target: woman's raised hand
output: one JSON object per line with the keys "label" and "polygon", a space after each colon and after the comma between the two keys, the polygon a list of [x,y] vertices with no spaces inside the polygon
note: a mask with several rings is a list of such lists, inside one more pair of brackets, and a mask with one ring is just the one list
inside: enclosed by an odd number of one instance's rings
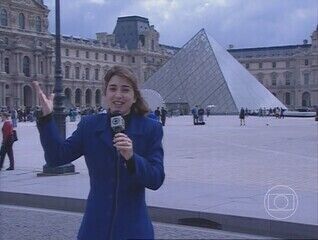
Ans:
{"label": "woman's raised hand", "polygon": [[39,85],[38,81],[34,81],[33,80],[32,85],[38,96],[40,105],[42,109],[43,116],[45,116],[53,112],[53,103],[54,95],[53,93],[48,96],[48,97],[44,94]]}

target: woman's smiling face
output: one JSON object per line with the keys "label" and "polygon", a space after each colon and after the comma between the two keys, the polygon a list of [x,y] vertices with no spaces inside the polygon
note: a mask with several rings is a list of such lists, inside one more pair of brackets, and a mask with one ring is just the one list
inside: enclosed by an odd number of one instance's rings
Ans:
{"label": "woman's smiling face", "polygon": [[131,107],[136,101],[136,99],[133,88],[130,82],[130,81],[125,78],[115,75],[113,76],[112,76],[107,86],[105,95],[105,99],[107,107],[109,108],[111,113],[118,111],[119,112],[123,115],[130,113]]}

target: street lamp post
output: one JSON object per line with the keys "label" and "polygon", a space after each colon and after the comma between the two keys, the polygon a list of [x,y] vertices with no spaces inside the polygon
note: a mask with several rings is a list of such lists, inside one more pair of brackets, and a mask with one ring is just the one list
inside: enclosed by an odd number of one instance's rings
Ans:
{"label": "street lamp post", "polygon": [[[63,86],[62,83],[61,55],[61,47],[60,24],[60,0],[55,0],[55,18],[56,22],[55,45],[55,85],[53,91],[55,95],[53,105],[53,111],[54,119],[58,127],[61,136],[64,140],[66,138],[65,123],[66,114],[65,114]],[[62,166],[56,167],[49,167],[46,163],[43,167],[43,173],[38,174],[38,176],[54,175],[71,174],[75,174],[75,166],[72,164],[67,164]]]}

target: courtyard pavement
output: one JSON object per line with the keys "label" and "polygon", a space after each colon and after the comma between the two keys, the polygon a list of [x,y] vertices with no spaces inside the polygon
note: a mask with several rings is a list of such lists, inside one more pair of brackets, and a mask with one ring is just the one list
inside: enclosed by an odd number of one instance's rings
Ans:
{"label": "courtyard pavement", "polygon": [[[318,236],[318,127],[313,118],[293,118],[277,119],[270,117],[247,117],[245,126],[240,126],[238,116],[209,116],[204,126],[193,126],[191,116],[168,117],[164,132],[165,165],[166,179],[163,186],[157,191],[148,190],[146,196],[151,215],[155,221],[184,224],[204,224],[218,229],[281,237],[308,237]],[[19,139],[14,146],[16,171],[0,171],[0,203],[74,211],[81,211],[89,190],[89,178],[84,159],[80,158],[74,164],[79,174],[66,176],[44,177],[36,177],[37,172],[41,172],[44,161],[43,153],[35,123],[19,123],[17,130]],[[67,122],[67,136],[73,132],[77,123]],[[6,158],[4,167],[8,167],[8,159]]]}

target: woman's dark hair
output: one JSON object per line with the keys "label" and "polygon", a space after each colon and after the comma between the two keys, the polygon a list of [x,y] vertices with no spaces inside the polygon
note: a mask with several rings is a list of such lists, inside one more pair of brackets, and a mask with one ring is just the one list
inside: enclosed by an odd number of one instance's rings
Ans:
{"label": "woman's dark hair", "polygon": [[138,87],[138,83],[137,78],[131,69],[126,67],[115,65],[107,72],[104,78],[105,84],[104,90],[104,94],[106,94],[106,90],[108,86],[109,82],[112,77],[116,75],[117,76],[124,78],[129,81],[132,86],[136,100],[136,102],[132,105],[131,110],[136,113],[140,115],[144,115],[148,113],[149,111],[148,105],[142,96]]}

